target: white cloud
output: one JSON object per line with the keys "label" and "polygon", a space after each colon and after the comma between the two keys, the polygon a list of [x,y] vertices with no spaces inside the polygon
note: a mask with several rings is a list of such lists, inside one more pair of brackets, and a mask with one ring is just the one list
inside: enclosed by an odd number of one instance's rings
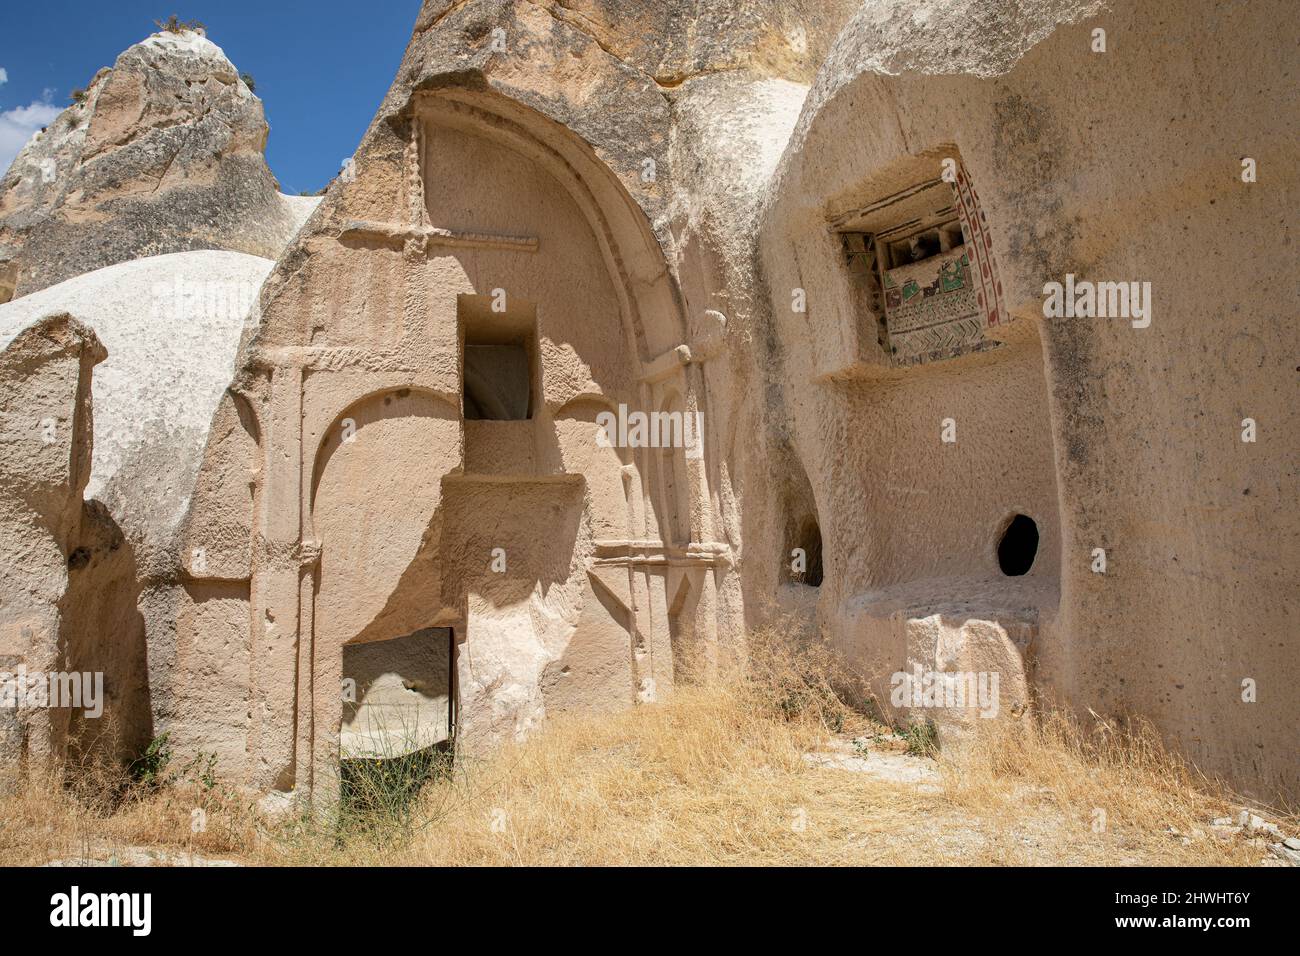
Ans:
{"label": "white cloud", "polygon": [[62,112],[61,108],[48,102],[34,102],[27,106],[0,112],[0,177],[7,171],[13,160],[34,134],[51,123]]}
{"label": "white cloud", "polygon": [[0,66],[0,85],[8,82],[8,75],[6,69]]}

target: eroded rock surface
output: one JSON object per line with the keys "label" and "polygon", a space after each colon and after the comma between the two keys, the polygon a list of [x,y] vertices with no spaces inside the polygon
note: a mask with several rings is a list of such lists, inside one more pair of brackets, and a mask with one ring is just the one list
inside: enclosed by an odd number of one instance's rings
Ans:
{"label": "eroded rock surface", "polygon": [[262,104],[218,46],[199,34],[158,33],[124,51],[111,69],[101,69],[80,98],[23,149],[0,182],[0,301],[28,294],[78,275],[137,258],[191,250],[226,250],[275,259],[312,211],[315,199],[283,197],[263,155],[269,131]]}
{"label": "eroded rock surface", "polygon": [[170,537],[185,513],[198,476],[199,462],[212,419],[232,375],[237,347],[263,281],[273,266],[272,260],[233,252],[204,251],[172,254],[126,262],[83,275],[0,306],[0,350],[45,316],[65,313],[81,317],[108,352],[95,374],[93,452],[84,495],[105,503],[136,546],[143,561],[165,565],[175,560]]}
{"label": "eroded rock surface", "polygon": [[[164,423],[144,440],[133,419],[97,439],[91,489],[109,501],[138,554],[153,723],[183,754],[218,753],[222,773],[262,792],[326,794],[348,719],[337,691],[360,647],[449,629],[446,686],[416,702],[391,661],[380,666],[373,709],[430,705],[462,756],[519,737],[555,713],[627,706],[668,696],[693,657],[707,667],[742,653],[751,631],[820,632],[895,715],[932,720],[941,736],[1033,716],[1040,694],[1084,712],[1141,714],[1198,764],[1259,795],[1293,793],[1295,600],[1284,587],[1297,568],[1289,393],[1296,332],[1264,276],[1287,275],[1285,216],[1295,188],[1284,172],[1243,179],[1243,153],[1263,171],[1295,168],[1282,144],[1292,47],[1278,40],[1283,3],[1259,0],[1241,17],[1199,0],[1174,17],[1154,2],[815,0],[427,0],[399,71],[350,165],[296,234],[259,154],[266,133],[259,106],[202,38],[157,37],[135,48],[23,156],[0,194],[0,242],[10,245],[8,286],[27,294],[85,260],[216,246],[278,259],[261,288],[255,323],[212,327],[212,360],[184,412],[153,382],[112,391],[123,329],[180,338],[129,315],[105,325],[101,302],[59,305],[91,324],[109,350],[95,394],[104,414]],[[1155,322],[1053,316],[1043,309],[1048,285],[1083,276],[1154,289]],[[700,415],[702,448],[598,443],[600,417],[628,412]],[[911,674],[923,692],[892,699],[897,678]],[[1191,251],[1218,268],[1173,270]],[[124,454],[173,445],[178,460]],[[122,464],[100,485],[100,461]]]}

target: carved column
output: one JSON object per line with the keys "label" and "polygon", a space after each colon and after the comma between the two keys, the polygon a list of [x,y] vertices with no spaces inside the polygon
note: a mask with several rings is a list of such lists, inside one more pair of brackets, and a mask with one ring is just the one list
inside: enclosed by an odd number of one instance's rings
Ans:
{"label": "carved column", "polygon": [[260,543],[252,582],[251,663],[250,681],[252,705],[249,745],[252,785],[260,789],[291,789],[294,783],[299,632],[299,608],[302,472],[302,369],[278,365],[272,369],[262,492],[255,536]]}

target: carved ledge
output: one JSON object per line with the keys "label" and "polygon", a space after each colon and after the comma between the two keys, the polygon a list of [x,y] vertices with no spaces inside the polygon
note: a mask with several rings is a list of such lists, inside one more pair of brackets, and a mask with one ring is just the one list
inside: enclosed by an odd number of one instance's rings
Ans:
{"label": "carved ledge", "polygon": [[596,541],[593,566],[656,566],[679,567],[697,566],[708,567],[733,565],[731,547],[726,542],[692,542],[684,547],[669,545],[660,540],[607,539]]}
{"label": "carved ledge", "polygon": [[459,231],[430,226],[419,226],[404,224],[355,220],[349,220],[340,232],[338,238],[377,242],[395,247],[405,248],[408,243],[420,243],[432,246],[487,249],[535,253],[539,247],[539,238],[529,236],[517,236]]}

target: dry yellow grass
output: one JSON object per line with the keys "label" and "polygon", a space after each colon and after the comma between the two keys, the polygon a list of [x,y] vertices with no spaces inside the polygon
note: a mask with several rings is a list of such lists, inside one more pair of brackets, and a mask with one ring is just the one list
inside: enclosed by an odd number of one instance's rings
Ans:
{"label": "dry yellow grass", "polygon": [[[223,787],[208,788],[181,780],[157,789],[129,785],[120,771],[94,769],[63,785],[50,775],[15,780],[0,796],[0,861],[9,866],[31,866],[56,861],[117,859],[125,864],[140,860],[150,848],[179,865],[193,857],[234,858],[259,843],[259,821],[252,802]],[[203,812],[202,826],[196,826],[195,810]]]}
{"label": "dry yellow grass", "polygon": [[[822,865],[859,864],[1254,865],[1268,853],[1240,838],[1222,841],[1210,836],[1209,822],[1237,806],[1230,796],[1163,751],[1151,733],[1104,726],[1089,734],[1062,716],[1042,719],[1015,735],[974,742],[957,755],[940,755],[936,785],[928,790],[850,770],[814,765],[804,755],[879,729],[837,702],[817,666],[803,661],[759,665],[744,677],[680,689],[669,701],[610,714],[553,719],[533,737],[427,784],[408,815],[348,822],[308,818],[270,824],[258,819],[249,801],[190,782],[107,806],[69,791],[31,782],[0,799],[0,853],[8,863],[29,864],[70,857],[129,853],[128,847],[169,848],[183,864],[191,852],[254,864],[369,865]],[[207,810],[206,832],[192,833],[191,812],[197,805]],[[886,736],[872,746],[898,749]],[[1105,827],[1094,828],[1098,810],[1105,812]],[[1278,820],[1292,834],[1295,818]]]}

